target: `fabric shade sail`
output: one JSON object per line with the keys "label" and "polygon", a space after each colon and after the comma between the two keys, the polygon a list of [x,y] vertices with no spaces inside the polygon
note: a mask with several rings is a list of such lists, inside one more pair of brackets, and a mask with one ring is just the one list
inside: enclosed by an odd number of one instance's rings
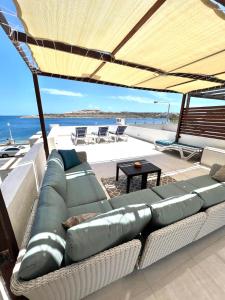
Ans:
{"label": "fabric shade sail", "polygon": [[[41,0],[37,1],[23,0],[13,0],[16,4],[18,15],[22,22],[27,35],[37,39],[59,42],[88,49],[93,49],[112,56],[112,60],[107,62],[102,59],[79,55],[56,49],[28,44],[40,72],[69,76],[95,79],[99,81],[135,87],[173,91],[181,93],[186,93],[191,91],[220,86],[225,84],[225,14],[220,5],[210,0],[189,0],[185,1],[171,0],[75,0]],[[203,80],[194,75],[207,76]]]}

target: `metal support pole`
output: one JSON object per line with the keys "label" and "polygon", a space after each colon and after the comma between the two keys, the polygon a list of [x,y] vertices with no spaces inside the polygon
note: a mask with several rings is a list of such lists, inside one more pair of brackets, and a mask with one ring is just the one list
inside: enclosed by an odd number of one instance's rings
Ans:
{"label": "metal support pole", "polygon": [[3,278],[9,295],[10,295],[11,299],[19,299],[11,293],[10,288],[10,281],[14,266],[19,252],[17,242],[15,236],[9,216],[1,190],[0,191],[0,272]]}
{"label": "metal support pole", "polygon": [[167,123],[169,123],[170,119],[169,117],[170,111],[170,102],[168,105],[167,119]]}
{"label": "metal support pole", "polygon": [[37,74],[33,74],[33,79],[35,91],[37,104],[39,114],[39,118],[41,127],[42,134],[44,146],[46,156],[46,160],[48,158],[49,154],[49,150],[47,138],[45,123],[44,118],[42,104],[40,92],[38,80]]}
{"label": "metal support pole", "polygon": [[182,119],[185,106],[187,95],[188,94],[183,94],[181,106],[179,118],[177,129],[177,131],[175,140],[177,143],[180,137],[180,130]]}

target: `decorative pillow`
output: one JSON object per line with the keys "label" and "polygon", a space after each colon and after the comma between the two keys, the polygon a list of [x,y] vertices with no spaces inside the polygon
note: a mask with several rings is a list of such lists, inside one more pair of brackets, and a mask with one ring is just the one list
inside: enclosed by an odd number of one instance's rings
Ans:
{"label": "decorative pillow", "polygon": [[65,171],[71,168],[81,164],[81,162],[74,148],[70,150],[58,150],[59,153],[62,157],[64,165],[64,169]]}
{"label": "decorative pillow", "polygon": [[98,214],[96,213],[84,213],[86,214],[76,215],[78,216],[73,216],[69,218],[64,222],[62,224],[65,229],[67,229],[79,224],[92,218],[96,216]]}
{"label": "decorative pillow", "polygon": [[225,165],[221,167],[212,177],[214,179],[220,182],[225,182]]}
{"label": "decorative pillow", "polygon": [[223,166],[221,165],[216,163],[212,165],[210,171],[209,175],[211,176],[211,177],[215,175],[215,173]]}

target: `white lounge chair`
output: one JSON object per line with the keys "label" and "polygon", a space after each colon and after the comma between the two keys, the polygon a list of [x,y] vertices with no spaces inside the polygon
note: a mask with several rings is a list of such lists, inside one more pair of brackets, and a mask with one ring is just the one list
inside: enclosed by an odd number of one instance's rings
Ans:
{"label": "white lounge chair", "polygon": [[86,144],[87,140],[87,127],[78,127],[75,129],[75,133],[74,134],[73,132],[71,137],[75,145],[77,145],[78,140],[81,140],[85,142]]}
{"label": "white lounge chair", "polygon": [[127,127],[128,126],[118,126],[116,130],[117,131],[110,131],[110,133],[112,137],[113,139],[114,137],[114,141],[118,141],[120,137],[122,139],[123,139],[127,141],[128,137],[125,133],[125,131]]}
{"label": "white lounge chair", "polygon": [[109,138],[108,127],[106,126],[102,126],[98,128],[98,132],[93,132],[92,134],[97,142],[99,143],[101,139],[102,139],[107,142],[109,142]]}
{"label": "white lounge chair", "polygon": [[156,150],[161,151],[167,151],[172,150],[177,151],[180,153],[181,159],[188,160],[196,155],[201,155],[203,150],[203,148],[185,144],[179,143],[174,141],[162,140],[157,140],[154,142]]}

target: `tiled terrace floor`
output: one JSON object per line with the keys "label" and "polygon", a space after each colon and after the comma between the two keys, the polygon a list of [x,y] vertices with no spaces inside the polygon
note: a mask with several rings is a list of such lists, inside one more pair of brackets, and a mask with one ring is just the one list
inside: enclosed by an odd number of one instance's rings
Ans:
{"label": "tiled terrace floor", "polygon": [[[88,300],[101,300],[105,299],[110,300],[185,300],[221,300],[225,299],[225,227],[186,247],[143,270],[137,271],[126,277],[117,281],[86,298]],[[122,142],[121,143],[98,145],[84,145],[75,147],[79,151],[86,151],[90,162],[98,177],[108,177],[115,176],[116,161],[134,158],[145,158],[160,167],[164,173],[171,175],[177,180],[181,180],[202,175],[207,174],[209,170],[195,162],[182,161],[176,154],[162,153],[154,150],[154,145],[142,141],[129,138],[128,143]]]}

